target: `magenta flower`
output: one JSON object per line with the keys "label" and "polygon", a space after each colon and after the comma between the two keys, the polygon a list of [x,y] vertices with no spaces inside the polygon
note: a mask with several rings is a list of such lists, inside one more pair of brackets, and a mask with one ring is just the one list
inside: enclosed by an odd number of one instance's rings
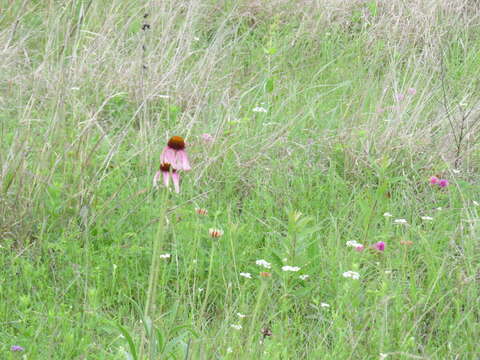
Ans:
{"label": "magenta flower", "polygon": [[364,249],[364,245],[358,244],[358,245],[354,247],[357,252],[362,252]]}
{"label": "magenta flower", "polygon": [[442,188],[444,188],[448,186],[449,184],[448,180],[444,179],[440,179],[438,183],[438,185]]}
{"label": "magenta flower", "polygon": [[207,133],[205,133],[201,135],[202,139],[206,142],[208,143],[213,142],[214,139],[212,135]]}
{"label": "magenta flower", "polygon": [[415,95],[417,91],[416,90],[415,88],[409,88],[407,91],[409,95]]}
{"label": "magenta flower", "polygon": [[438,177],[434,176],[433,175],[430,179],[430,183],[431,185],[435,185],[439,184],[439,180],[440,181]]}
{"label": "magenta flower", "polygon": [[167,146],[163,149],[160,160],[162,164],[169,164],[176,170],[182,170],[186,171],[191,170],[187,154],[185,150],[185,142],[183,138],[178,136],[173,136],[168,142]]}
{"label": "magenta flower", "polygon": [[24,351],[24,348],[20,346],[16,345],[12,345],[14,346],[11,346],[10,350],[13,352],[20,352]]}
{"label": "magenta flower", "polygon": [[378,242],[374,244],[374,248],[379,251],[384,251],[385,249],[385,243],[383,241],[379,241],[381,242]]}

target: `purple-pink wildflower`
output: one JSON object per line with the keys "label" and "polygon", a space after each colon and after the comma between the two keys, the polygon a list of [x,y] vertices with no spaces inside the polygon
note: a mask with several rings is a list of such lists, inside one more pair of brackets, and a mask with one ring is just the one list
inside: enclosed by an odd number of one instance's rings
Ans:
{"label": "purple-pink wildflower", "polygon": [[415,95],[417,91],[415,88],[409,88],[407,91],[409,95]]}
{"label": "purple-pink wildflower", "polygon": [[180,193],[180,177],[179,170],[187,171],[191,169],[185,149],[185,141],[180,136],[173,136],[169,141],[167,145],[163,150],[160,158],[161,162],[160,168],[156,173],[153,180],[153,185],[156,187],[162,176],[165,187],[169,187],[169,180],[171,176],[176,193]]}
{"label": "purple-pink wildflower", "polygon": [[433,175],[430,179],[430,183],[431,185],[435,185],[439,184],[439,180],[440,181],[438,177],[434,176]]}
{"label": "purple-pink wildflower", "polygon": [[202,139],[206,142],[208,143],[213,142],[214,139],[212,135],[207,133],[205,133],[201,135]]}
{"label": "purple-pink wildflower", "polygon": [[442,188],[444,188],[448,186],[449,184],[448,180],[444,179],[440,179],[438,183],[438,185]]}
{"label": "purple-pink wildflower", "polygon": [[15,345],[11,346],[10,350],[13,352],[20,352],[24,351],[24,348],[18,345]]}
{"label": "purple-pink wildflower", "polygon": [[374,248],[379,251],[384,251],[385,249],[385,243],[382,241],[380,241],[374,244]]}
{"label": "purple-pink wildflower", "polygon": [[404,100],[405,96],[403,94],[398,93],[395,97],[398,102],[400,102]]}
{"label": "purple-pink wildflower", "polygon": [[186,145],[184,139],[178,136],[173,136],[168,142],[167,146],[163,150],[161,156],[161,163],[165,163],[169,164],[176,170],[181,170],[186,171],[191,170],[187,154],[185,150]]}

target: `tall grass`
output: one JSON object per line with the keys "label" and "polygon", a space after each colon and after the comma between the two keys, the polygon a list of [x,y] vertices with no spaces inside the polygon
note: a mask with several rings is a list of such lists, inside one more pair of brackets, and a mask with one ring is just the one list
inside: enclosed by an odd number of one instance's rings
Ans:
{"label": "tall grass", "polygon": [[[0,264],[3,271],[0,282],[0,358],[13,359],[22,355],[9,351],[12,345],[24,346],[28,359],[254,358],[285,359],[474,359],[478,357],[479,313],[478,171],[479,167],[479,5],[474,1],[283,1],[126,1],[4,1],[0,6]],[[165,202],[151,184],[163,146],[172,134],[185,137],[194,170],[182,175],[182,191]],[[158,224],[165,224],[156,252],[171,253],[171,259],[152,258]],[[451,181],[444,190],[427,183],[433,174]],[[345,245],[348,240],[362,242],[368,249],[359,253]],[[225,234],[216,240],[209,236],[208,228],[223,228]],[[378,240],[387,243],[384,253],[369,249]],[[360,273],[359,281],[341,276],[347,270]],[[254,265],[259,258],[271,262],[271,270]],[[281,271],[284,265],[301,267],[298,272]],[[208,208],[208,216],[195,213],[195,207]],[[202,133],[212,134],[214,142],[202,141]],[[407,225],[394,224],[399,217],[407,220]]]}

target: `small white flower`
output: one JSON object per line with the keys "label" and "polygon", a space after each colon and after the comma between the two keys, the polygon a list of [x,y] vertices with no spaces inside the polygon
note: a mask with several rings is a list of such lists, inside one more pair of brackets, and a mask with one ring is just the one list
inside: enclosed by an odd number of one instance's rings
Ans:
{"label": "small white flower", "polygon": [[264,266],[262,267],[269,269],[271,268],[271,263],[270,263],[265,260],[261,259],[256,261],[256,265],[260,266]]}
{"label": "small white flower", "polygon": [[163,259],[167,259],[171,257],[171,254],[167,253],[160,255],[159,257]]}
{"label": "small white flower", "polygon": [[240,330],[242,329],[242,325],[238,324],[232,324],[229,326],[236,330]]}
{"label": "small white flower", "polygon": [[385,217],[391,217],[394,215],[390,214],[392,213],[386,212],[382,215]]}
{"label": "small white flower", "polygon": [[421,216],[421,219],[425,221],[432,221],[433,219],[433,217],[427,216]]}
{"label": "small white flower", "polygon": [[245,318],[246,316],[247,315],[243,314],[240,313],[238,311],[236,315],[240,318]]}
{"label": "small white flower", "polygon": [[281,268],[283,272],[284,271],[291,271],[296,272],[300,270],[300,267],[292,266],[290,266],[286,265]]}
{"label": "small white flower", "polygon": [[320,306],[324,308],[328,308],[331,306],[327,303],[322,302],[320,305]]}
{"label": "small white flower", "polygon": [[298,277],[302,280],[305,280],[310,276],[306,274],[302,275],[301,275]]}
{"label": "small white flower", "polygon": [[204,291],[204,289],[202,288],[198,288],[198,292],[200,292],[200,293]]}
{"label": "small white flower", "polygon": [[257,107],[256,107],[252,109],[253,112],[257,112],[266,113],[269,111],[263,107],[259,107],[261,106]]}
{"label": "small white flower", "polygon": [[355,280],[358,280],[360,276],[359,273],[352,271],[348,271],[346,272],[342,273],[343,277],[347,278],[351,278]]}
{"label": "small white flower", "polygon": [[394,222],[396,224],[408,224],[407,220],[405,219],[395,219]]}
{"label": "small white flower", "polygon": [[232,353],[233,351],[232,347],[228,347],[226,351],[228,352],[226,353]]}
{"label": "small white flower", "polygon": [[251,279],[252,277],[250,273],[241,272],[239,275],[246,278]]}

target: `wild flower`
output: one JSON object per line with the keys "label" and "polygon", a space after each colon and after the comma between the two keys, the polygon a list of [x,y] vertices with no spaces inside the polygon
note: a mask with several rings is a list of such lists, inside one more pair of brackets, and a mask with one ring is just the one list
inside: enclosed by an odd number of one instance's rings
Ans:
{"label": "wild flower", "polygon": [[407,91],[408,94],[411,95],[415,95],[417,92],[418,91],[414,88],[409,88]]}
{"label": "wild flower", "polygon": [[160,157],[160,169],[156,173],[153,180],[154,188],[158,185],[159,180],[163,175],[163,183],[168,189],[170,176],[172,179],[176,193],[180,193],[180,175],[178,171],[182,170],[185,171],[191,170],[187,154],[185,150],[185,142],[183,138],[178,136],[173,136],[168,142],[166,147],[164,148]]}
{"label": "wild flower", "polygon": [[344,278],[350,278],[356,280],[358,280],[360,278],[360,274],[356,272],[352,271],[347,271],[342,274]]}
{"label": "wild flower", "polygon": [[256,261],[256,265],[260,266],[264,266],[262,267],[269,269],[271,268],[271,263],[270,263],[265,260],[261,259]]}
{"label": "wild flower", "polygon": [[396,224],[408,224],[407,220],[405,219],[395,219],[394,222]]}
{"label": "wild flower", "polygon": [[282,266],[282,271],[289,271],[296,272],[300,270],[300,267],[295,266],[291,266],[285,265],[287,266]]}
{"label": "wild flower", "polygon": [[240,272],[240,273],[239,275],[248,279],[251,279],[252,277],[253,276],[249,273],[244,272]]}
{"label": "wild flower", "polygon": [[433,219],[433,217],[429,216],[421,216],[421,219],[425,221],[432,221]]}
{"label": "wild flower", "polygon": [[232,347],[228,347],[226,351],[228,353],[232,353],[233,351]]}
{"label": "wild flower", "polygon": [[203,208],[195,208],[195,212],[200,215],[208,215],[208,210]]}
{"label": "wild flower", "polygon": [[205,133],[201,135],[202,139],[206,142],[208,143],[213,142],[214,138],[211,134]]}
{"label": "wild flower", "polygon": [[252,109],[253,113],[254,112],[260,113],[259,112],[263,113],[267,113],[268,111],[268,110],[262,107],[259,106]]}
{"label": "wild flower", "polygon": [[308,276],[310,275],[305,274],[304,275],[300,275],[299,277],[301,280],[305,280],[310,277]]}
{"label": "wild flower", "polygon": [[210,236],[213,238],[217,238],[221,237],[224,233],[223,230],[220,229],[210,228],[209,231]]}
{"label": "wild flower", "polygon": [[386,212],[382,215],[385,217],[393,217],[393,215],[391,213],[387,212]]}
{"label": "wild flower", "polygon": [[320,306],[324,308],[328,308],[331,306],[327,303],[322,302],[320,305]]}
{"label": "wild flower", "polygon": [[349,247],[354,247],[356,251],[358,251],[360,252],[364,250],[364,245],[363,245],[359,243],[354,240],[349,240],[351,241],[347,241],[346,244]]}
{"label": "wild flower", "polygon": [[260,272],[260,274],[259,275],[264,278],[268,278],[272,276],[273,275],[269,272]]}
{"label": "wild flower", "polygon": [[191,170],[187,154],[185,150],[186,145],[184,139],[179,136],[173,136],[168,142],[166,147],[163,150],[161,156],[161,163],[165,163],[169,164],[176,170],[180,170],[187,171]]}
{"label": "wild flower", "polygon": [[171,257],[171,254],[167,253],[163,254],[162,253],[159,257],[163,259],[167,259]]}
{"label": "wild flower", "polygon": [[440,179],[438,183],[438,185],[442,188],[444,188],[448,186],[449,185],[449,181],[445,179]]}
{"label": "wild flower", "polygon": [[242,329],[242,325],[238,324],[232,324],[229,326],[236,330],[240,330]]}
{"label": "wild flower", "polygon": [[403,94],[398,93],[398,94],[395,95],[395,99],[399,102],[403,101],[405,97]]}
{"label": "wild flower", "polygon": [[24,348],[18,345],[15,345],[11,346],[10,350],[13,352],[23,352],[24,350]]}
{"label": "wild flower", "polygon": [[245,318],[246,316],[246,315],[239,312],[238,311],[236,315],[240,318]]}
{"label": "wild flower", "polygon": [[374,248],[379,251],[384,251],[385,249],[385,242],[381,241],[378,242],[374,244]]}
{"label": "wild flower", "polygon": [[435,185],[439,184],[440,179],[439,178],[435,176],[431,176],[429,181],[431,185]]}

